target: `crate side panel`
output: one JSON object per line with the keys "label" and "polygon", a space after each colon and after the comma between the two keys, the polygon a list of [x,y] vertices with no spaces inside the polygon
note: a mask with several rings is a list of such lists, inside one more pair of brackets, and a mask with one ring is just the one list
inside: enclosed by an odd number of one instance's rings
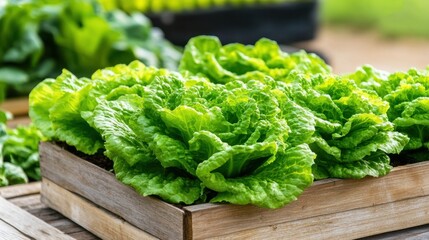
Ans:
{"label": "crate side panel", "polygon": [[[184,209],[192,214],[192,231],[195,238],[205,238],[215,236],[221,229],[224,234],[283,223],[302,219],[336,213],[404,200],[429,195],[429,162],[428,162],[399,167],[386,176],[378,178],[368,178],[357,180],[341,180],[337,179],[317,182],[309,188],[299,197],[297,201],[291,203],[282,208],[274,210],[260,208],[252,206],[238,206],[222,204],[207,204],[185,207]],[[208,230],[207,226],[212,226]]]}
{"label": "crate side panel", "polygon": [[152,240],[157,238],[132,225],[104,209],[99,207],[85,199],[69,191],[46,179],[43,179],[42,190],[42,201],[51,208],[54,209],[96,235],[103,239],[135,239]]}
{"label": "crate side panel", "polygon": [[157,237],[164,239],[176,239],[183,236],[184,211],[172,205],[151,197],[142,197],[131,188],[118,181],[113,174],[70,153],[58,146],[52,143],[45,142],[40,144],[40,160],[42,176],[43,177],[68,190],[79,195],[117,215],[139,228]]}
{"label": "crate side panel", "polygon": [[280,224],[276,224],[229,234],[206,239],[226,239],[230,240],[239,239],[325,239],[354,239],[371,236],[377,234],[403,229],[409,228],[429,223],[429,211],[424,209],[429,209],[429,196],[425,196],[363,208],[313,217],[312,217]]}

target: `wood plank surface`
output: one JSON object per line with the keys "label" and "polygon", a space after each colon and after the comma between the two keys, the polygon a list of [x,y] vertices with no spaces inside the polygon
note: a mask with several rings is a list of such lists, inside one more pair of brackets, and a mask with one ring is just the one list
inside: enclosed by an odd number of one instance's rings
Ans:
{"label": "wood plank surface", "polygon": [[4,198],[0,196],[0,220],[6,222],[17,230],[25,235],[30,236],[37,239],[65,239],[63,240],[74,239],[59,230],[22,209],[8,201]]}
{"label": "wood plank surface", "polygon": [[157,237],[164,239],[174,239],[183,238],[185,234],[184,227],[184,211],[172,205],[151,197],[142,197],[131,188],[126,186],[117,180],[112,173],[106,171],[66,151],[54,144],[45,142],[40,144],[40,150],[41,168],[42,176],[70,191],[84,197],[90,201],[95,203],[113,213],[121,217],[135,226]]}
{"label": "wood plank surface", "polygon": [[19,117],[15,117],[12,119],[7,121],[7,126],[10,128],[16,128],[18,126],[26,126],[30,124],[31,123],[31,119],[27,116],[17,116]]}
{"label": "wood plank surface", "polygon": [[30,238],[29,238],[19,231],[12,226],[8,224],[8,223],[1,220],[0,221],[0,239],[7,239],[26,240],[30,240]]}
{"label": "wood plank surface", "polygon": [[337,239],[355,239],[372,235],[383,232],[391,231],[396,229],[407,228],[420,224],[429,223],[429,212],[423,209],[429,209],[429,196],[415,198],[358,209],[319,216],[258,228],[248,230],[223,236],[204,239],[231,239],[229,240],[240,239],[318,239],[322,240]]}
{"label": "wood plank surface", "polygon": [[87,200],[78,196],[48,180],[44,178],[43,182],[42,193],[42,201],[49,206],[76,222],[96,235],[103,239],[141,239],[143,240],[148,239],[156,239],[155,237],[143,231],[124,221],[120,218],[95,205]]}
{"label": "wood plank surface", "polygon": [[[34,182],[32,183],[15,185],[4,187],[0,187],[0,195],[13,204],[37,218],[54,227],[75,239],[84,240],[98,240],[99,238],[92,234],[54,210],[48,207],[40,202],[40,196],[41,182]],[[7,222],[0,220],[0,239],[29,239],[27,238],[35,239],[35,236],[26,236]],[[22,234],[25,238],[21,236]]]}
{"label": "wood plank surface", "polygon": [[[76,239],[83,240],[96,240],[98,238],[54,210],[43,205],[42,207],[30,208],[27,211],[38,218],[46,222],[71,236]],[[406,240],[429,239],[429,225],[424,225],[416,227],[401,230],[386,233],[363,238],[362,240]],[[19,231],[0,219],[0,239],[20,239],[25,239]],[[0,188],[0,192],[4,192],[4,190],[10,191],[10,189],[17,189],[18,192],[22,192],[24,193],[28,191],[20,190],[20,188],[29,189],[27,184],[10,187],[6,187]],[[405,219],[410,219],[412,212],[405,213]],[[219,239],[232,238],[224,235],[225,236],[218,237]],[[255,235],[249,238],[254,239],[260,238],[259,236]],[[273,225],[272,229],[279,229],[279,226]],[[21,197],[16,195],[12,197],[18,199]],[[244,231],[241,236],[246,236],[246,231]],[[264,236],[260,239],[266,239],[268,236]],[[280,239],[284,239],[285,236],[281,235]],[[88,219],[92,217],[87,214]],[[306,232],[312,230],[310,227]],[[257,231],[263,231],[261,228]],[[352,228],[355,224],[351,224]]]}
{"label": "wood plank surface", "polygon": [[[301,195],[297,201],[293,202],[282,208],[275,210],[264,209],[252,206],[240,206],[216,204],[203,204],[184,207],[185,211],[192,215],[192,232],[195,239],[207,238],[218,235],[220,230],[225,234],[228,234],[266,226],[276,225],[287,222],[357,209],[362,209],[387,203],[416,198],[429,195],[429,162],[423,162],[421,163],[398,167],[386,176],[378,178],[368,178],[357,180],[345,180],[333,179],[316,182]],[[414,226],[421,225],[426,222],[415,221]]]}
{"label": "wood plank surface", "polygon": [[26,97],[22,97],[20,98],[8,99],[2,103],[0,104],[0,108],[7,111],[11,113],[16,117],[17,116],[23,116],[28,114],[29,107],[28,102],[28,98]]}
{"label": "wood plank surface", "polygon": [[37,194],[40,193],[41,186],[41,182],[32,182],[34,183],[23,184],[19,184],[0,188],[0,196],[1,196],[7,199],[16,197],[20,197],[33,194]]}

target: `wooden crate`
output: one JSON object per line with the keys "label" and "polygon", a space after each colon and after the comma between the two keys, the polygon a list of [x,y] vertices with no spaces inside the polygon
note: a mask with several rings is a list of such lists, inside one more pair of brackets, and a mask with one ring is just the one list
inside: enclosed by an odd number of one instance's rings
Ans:
{"label": "wooden crate", "polygon": [[13,128],[20,125],[26,125],[30,124],[31,120],[28,116],[29,107],[28,102],[28,98],[26,97],[20,97],[22,98],[7,99],[4,102],[0,103],[0,109],[10,112],[13,116],[13,119],[9,120],[6,124],[10,127]]}
{"label": "wooden crate", "polygon": [[42,202],[73,220],[102,238],[111,239],[140,239],[156,237],[162,239],[332,239],[353,239],[425,224],[429,223],[429,162],[414,164],[398,167],[385,177],[350,180],[330,179],[316,182],[301,195],[298,200],[282,208],[274,210],[260,208],[253,206],[239,206],[227,204],[202,204],[187,206],[179,206],[167,203],[152,197],[142,197],[132,189],[116,180],[113,174],[78,157],[51,143],[42,143],[40,147],[43,182],[42,187]]}

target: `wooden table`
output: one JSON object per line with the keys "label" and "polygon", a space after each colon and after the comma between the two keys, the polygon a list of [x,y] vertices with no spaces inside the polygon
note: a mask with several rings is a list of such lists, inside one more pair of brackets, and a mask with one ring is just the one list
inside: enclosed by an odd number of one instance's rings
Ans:
{"label": "wooden table", "polygon": [[40,182],[34,182],[36,183],[24,184],[0,188],[0,239],[79,239],[86,240],[99,239],[95,236],[78,225],[57,212],[47,207],[40,202]]}
{"label": "wooden table", "polygon": [[[68,239],[91,240],[99,238],[92,234],[54,210],[50,209],[40,202],[40,182],[18,185],[0,188],[0,239],[56,239]],[[412,240],[429,239],[429,225],[425,225],[413,228],[379,235],[365,238],[365,240],[396,240],[403,239]],[[423,208],[422,211],[428,211]]]}

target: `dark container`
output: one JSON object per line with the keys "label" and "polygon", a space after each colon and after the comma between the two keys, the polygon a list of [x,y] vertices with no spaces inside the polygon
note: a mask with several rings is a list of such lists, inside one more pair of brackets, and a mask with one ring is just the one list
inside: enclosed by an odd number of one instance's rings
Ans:
{"label": "dark container", "polygon": [[276,41],[280,44],[289,44],[314,38],[317,26],[317,0],[312,1],[306,1],[270,4],[261,4],[238,6],[233,6],[215,7],[208,9],[203,9],[176,13],[172,12],[165,12],[158,14],[147,14],[153,23],[153,25],[163,30],[165,37],[175,44],[184,47],[190,38],[199,35],[213,35],[219,37],[223,44],[237,42],[245,44],[253,44],[260,38],[265,37]]}

